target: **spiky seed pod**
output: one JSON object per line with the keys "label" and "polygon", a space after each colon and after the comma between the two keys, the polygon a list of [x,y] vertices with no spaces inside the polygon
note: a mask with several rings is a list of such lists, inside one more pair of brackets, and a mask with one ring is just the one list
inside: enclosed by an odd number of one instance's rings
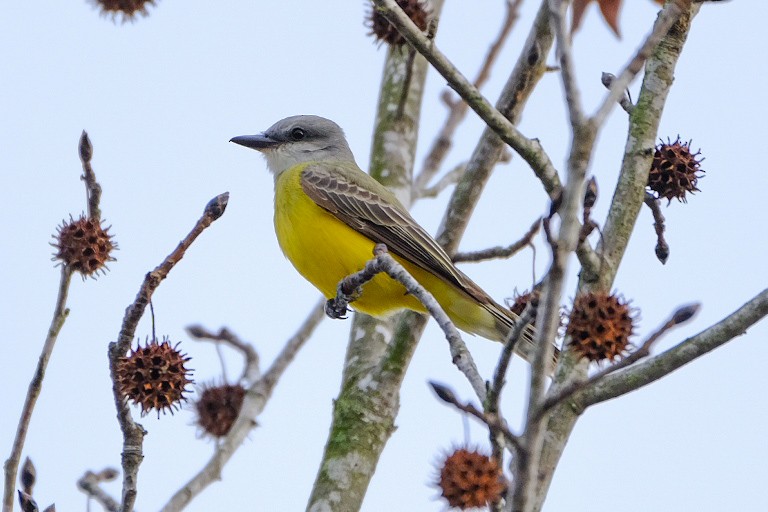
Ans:
{"label": "spiky seed pod", "polygon": [[[524,292],[521,294],[515,292],[511,305],[509,305],[509,309],[518,316],[521,316],[530,302],[534,308],[537,308],[539,303],[540,293],[537,289],[531,292]],[[531,325],[535,325],[535,318],[531,323]]]}
{"label": "spiky seed pod", "polygon": [[476,451],[460,448],[447,456],[442,465],[437,485],[442,491],[441,495],[448,502],[449,506],[465,510],[475,508],[486,507],[499,501],[506,489],[506,484],[502,471],[495,459]]}
{"label": "spiky seed pod", "polygon": [[177,409],[182,401],[186,401],[186,386],[193,382],[189,377],[192,371],[186,368],[185,363],[191,359],[177,350],[178,344],[172,346],[166,338],[161,344],[155,339],[143,346],[139,346],[128,355],[119,360],[116,371],[119,389],[122,396],[140,406],[142,416],[153,410],[157,411],[158,416],[167,409],[172,413]]}
{"label": "spiky seed pod", "polygon": [[[373,35],[377,42],[383,42],[395,46],[402,46],[406,41],[394,26],[382,15],[373,7],[369,14],[368,19],[366,24],[370,29],[369,35]],[[431,12],[426,1],[427,0],[397,0],[398,4],[408,16],[421,31],[425,31],[430,21]]]}
{"label": "spiky seed pod", "polygon": [[99,8],[102,14],[117,17],[118,15],[122,16],[122,21],[132,21],[138,13],[146,17],[148,14],[147,6],[156,4],[154,0],[90,0],[94,5]]}
{"label": "spiky seed pod", "polygon": [[226,384],[218,386],[203,386],[199,399],[194,404],[198,416],[197,422],[204,432],[214,437],[224,437],[230,430],[241,410],[245,393],[243,386]]}
{"label": "spiky seed pod", "polygon": [[701,152],[692,153],[690,147],[691,141],[682,142],[679,136],[673,143],[668,139],[667,143],[660,141],[656,148],[648,180],[648,187],[657,194],[657,198],[665,198],[670,202],[675,198],[682,202],[687,202],[686,194],[698,191],[697,184],[700,174],[704,172],[700,167],[703,158],[697,158]]}
{"label": "spiky seed pod", "polygon": [[623,356],[629,347],[629,339],[633,333],[634,327],[634,314],[627,302],[620,297],[603,293],[589,293],[578,296],[575,300],[570,314],[565,334],[571,338],[570,342],[577,352],[591,361],[612,361]]}
{"label": "spiky seed pod", "polygon": [[57,228],[56,242],[52,244],[57,250],[53,259],[58,260],[85,276],[92,276],[100,271],[105,272],[107,262],[116,260],[110,253],[116,249],[116,245],[112,239],[112,235],[108,233],[109,227],[105,228],[85,216],[81,216],[76,220],[70,217],[70,221]]}

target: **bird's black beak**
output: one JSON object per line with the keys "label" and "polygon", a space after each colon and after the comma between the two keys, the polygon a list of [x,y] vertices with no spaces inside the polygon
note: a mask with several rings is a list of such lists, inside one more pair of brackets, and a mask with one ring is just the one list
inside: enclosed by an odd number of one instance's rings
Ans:
{"label": "bird's black beak", "polygon": [[273,148],[280,144],[280,142],[268,136],[264,133],[253,135],[246,135],[233,137],[230,141],[237,144],[260,151]]}

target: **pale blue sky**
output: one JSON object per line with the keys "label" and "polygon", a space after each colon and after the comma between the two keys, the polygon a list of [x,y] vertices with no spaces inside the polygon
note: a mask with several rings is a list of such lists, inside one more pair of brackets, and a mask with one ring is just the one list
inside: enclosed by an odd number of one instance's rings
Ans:
{"label": "pale blue sky", "polygon": [[[24,450],[36,463],[39,481],[34,494],[43,507],[54,500],[59,510],[84,510],[84,497],[74,483],[85,470],[119,465],[121,445],[106,364],[106,345],[117,336],[125,307],[133,300],[144,274],[158,264],[191,227],[210,198],[226,190],[232,195],[226,215],[200,238],[154,296],[157,331],[183,343],[199,384],[221,378],[213,346],[188,341],[185,325],[227,326],[255,344],[266,365],[318,298],[282,257],[272,232],[272,180],[258,154],[227,142],[231,136],[259,132],[287,114],[318,114],[334,119],[345,129],[359,164],[366,167],[384,50],[373,43],[363,25],[364,2],[159,2],[148,17],[121,26],[103,18],[87,3],[35,1],[8,3],[0,20],[0,178],[6,201],[2,228],[2,379],[0,456],[7,457],[22,401],[50,320],[58,279],[48,244],[58,222],[85,209],[76,141],[85,128],[94,143],[93,165],[104,190],[102,209],[121,248],[110,273],[96,281],[74,279],[69,304],[72,312],[59,338]],[[699,300],[704,306],[694,321],[663,338],[656,350],[664,349],[727,315],[766,286],[765,202],[768,179],[762,167],[766,139],[763,58],[768,48],[764,34],[768,3],[743,1],[703,6],[678,69],[659,135],[690,139],[706,158],[700,194],[664,209],[671,255],[665,267],[655,260],[652,218],[644,211],[615,286],[641,310],[640,335],[656,328],[677,305]],[[575,430],[554,481],[546,510],[590,511],[768,510],[768,445],[765,441],[768,327],[763,323],[733,342],[644,390],[587,411]],[[332,401],[337,394],[349,322],[326,320],[280,383],[257,428],[224,471],[223,481],[210,487],[188,510],[303,510],[326,438]],[[444,510],[430,483],[439,454],[464,440],[463,419],[434,399],[425,381],[442,380],[468,399],[472,391],[452,365],[440,332],[432,324],[421,343],[404,384],[398,428],[384,454],[363,507],[364,511]],[[146,512],[157,508],[208,459],[213,444],[196,439],[193,414],[186,409],[173,416],[141,420],[147,430],[137,509]],[[515,241],[548,205],[543,191],[520,158],[498,168],[461,247],[475,249]],[[624,40],[616,41],[592,7],[574,44],[584,102],[590,112],[603,96],[600,71],[618,72],[653,22],[657,6],[648,0],[627,1],[621,18]],[[466,75],[473,76],[504,11],[501,0],[447,1],[436,42]],[[544,77],[520,125],[527,136],[538,137],[561,169],[570,142],[558,75]],[[601,136],[592,166],[602,192],[593,218],[603,221],[626,137],[626,114],[616,108]],[[462,267],[499,301],[530,285],[530,252],[511,260]],[[417,165],[446,114],[438,98],[445,82],[432,71],[427,82]],[[485,93],[494,100],[526,35],[538,1],[526,0],[521,18]],[[472,115],[458,133],[446,169],[468,158],[483,125]],[[504,407],[512,424],[518,422],[526,366],[514,364]],[[417,204],[413,215],[433,232],[438,224],[448,194]],[[486,377],[495,364],[499,346],[471,336],[468,341]],[[484,431],[472,424],[471,443],[485,446]],[[549,262],[544,250],[535,261],[540,276]],[[138,332],[145,337],[152,327],[145,317]],[[227,361],[234,376],[238,358]],[[118,483],[107,488],[118,496]]]}

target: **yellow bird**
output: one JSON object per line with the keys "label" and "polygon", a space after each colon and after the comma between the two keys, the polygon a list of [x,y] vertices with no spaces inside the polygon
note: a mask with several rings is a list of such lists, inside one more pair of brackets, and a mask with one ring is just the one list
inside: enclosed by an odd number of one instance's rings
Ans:
{"label": "yellow bird", "polygon": [[[496,341],[503,341],[519,317],[498,303],[455,266],[445,251],[412,217],[395,196],[384,186],[359,168],[340,127],[330,120],[318,116],[302,115],[282,119],[261,134],[233,137],[231,142],[260,151],[265,157],[275,182],[274,223],[277,238],[282,251],[302,276],[315,286],[328,299],[336,296],[338,283],[344,278],[362,269],[371,258],[375,243],[384,243],[394,258],[426,289],[432,294],[456,326],[465,331]],[[351,304],[355,310],[378,318],[403,309],[426,313],[424,306],[399,283],[385,274],[379,274],[363,286],[362,294]],[[515,350],[526,359],[530,360],[531,343],[529,335]]]}

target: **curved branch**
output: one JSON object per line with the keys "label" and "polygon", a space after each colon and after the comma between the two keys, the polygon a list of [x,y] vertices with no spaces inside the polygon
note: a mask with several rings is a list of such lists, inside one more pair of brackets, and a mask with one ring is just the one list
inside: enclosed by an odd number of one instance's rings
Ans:
{"label": "curved branch", "polygon": [[765,289],[718,323],[687,339],[669,350],[620,372],[607,376],[599,382],[577,393],[573,399],[579,406],[584,408],[600,402],[612,399],[640,388],[657,380],[722,345],[745,333],[747,329],[768,315],[768,289]]}
{"label": "curved branch", "polygon": [[436,48],[433,41],[423,34],[413,22],[393,0],[373,0],[377,10],[387,19],[420,54],[424,56],[449,84],[504,142],[511,146],[527,162],[542,181],[549,192],[559,183],[556,170],[549,157],[536,139],[528,139],[517,129],[515,125],[493,106],[480,92],[450,61],[445,55]]}
{"label": "curved branch", "polygon": [[[263,411],[281,375],[324,317],[323,313],[325,300],[323,298],[311,311],[307,318],[294,335],[290,338],[272,364],[262,377],[251,385],[246,392],[240,412],[237,419],[227,434],[217,445],[213,455],[200,471],[175,493],[161,510],[161,512],[177,512],[185,508],[189,503],[212,483],[220,480],[223,468],[243,442],[256,424],[255,418]],[[241,348],[246,358],[244,376],[258,374],[258,358],[253,357],[253,351]]]}
{"label": "curved branch", "polygon": [[135,504],[137,489],[138,470],[143,458],[143,439],[146,432],[141,425],[134,421],[128,405],[119,391],[117,375],[117,365],[121,358],[127,353],[134,338],[137,326],[155,290],[180,260],[197,237],[224,213],[228,201],[229,193],[223,193],[210,201],[206,206],[203,214],[190,232],[166,258],[152,271],[147,273],[134,302],[127,308],[117,341],[110,343],[108,351],[111,377],[113,384],[113,394],[118,420],[123,436],[122,469],[123,469],[122,512],[130,512]]}

